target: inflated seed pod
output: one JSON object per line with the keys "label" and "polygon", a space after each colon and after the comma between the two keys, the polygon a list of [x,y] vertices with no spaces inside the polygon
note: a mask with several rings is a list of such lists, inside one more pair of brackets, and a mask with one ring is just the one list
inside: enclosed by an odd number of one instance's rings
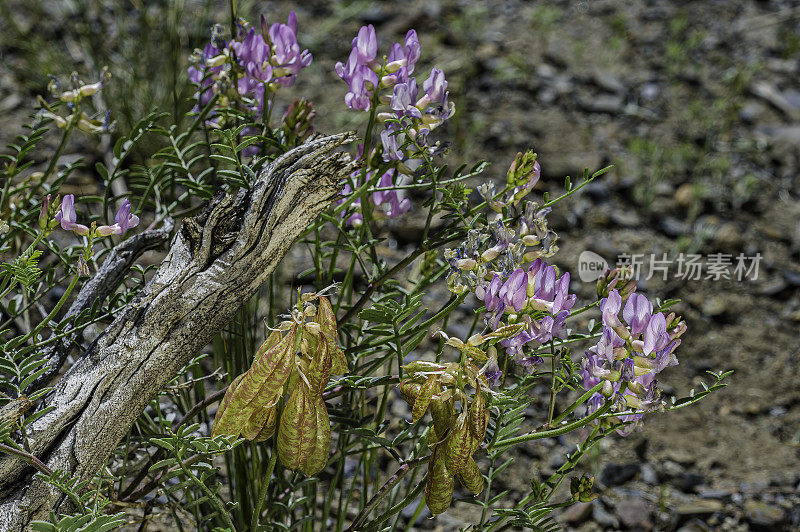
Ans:
{"label": "inflated seed pod", "polygon": [[347,373],[349,369],[346,357],[338,344],[337,323],[335,314],[329,301],[326,297],[320,296],[318,300],[319,305],[317,311],[316,321],[320,326],[322,334],[326,342],[332,359],[331,374],[338,375]]}
{"label": "inflated seed pod", "polygon": [[316,442],[317,416],[315,405],[311,397],[307,386],[302,379],[296,379],[297,384],[293,389],[286,402],[281,416],[276,443],[279,457],[283,465],[289,469],[295,470],[300,468],[305,463],[314,449]]}
{"label": "inflated seed pod", "polygon": [[227,425],[226,421],[230,421],[230,416],[226,418],[225,413],[237,388],[244,377],[245,373],[235,378],[229,386],[216,412],[213,426],[212,435],[213,436],[230,433],[232,427]]}
{"label": "inflated seed pod", "polygon": [[467,413],[463,412],[458,417],[450,431],[444,444],[445,452],[444,457],[448,470],[453,474],[457,474],[464,468],[467,458],[472,454],[473,438],[467,422]]}
{"label": "inflated seed pod", "polygon": [[444,446],[437,446],[433,451],[428,466],[428,470],[425,489],[425,497],[426,503],[431,513],[435,515],[443,513],[448,509],[452,501],[452,497],[454,485],[454,477],[447,468],[444,458],[445,451]]}
{"label": "inflated seed pod", "polygon": [[398,389],[403,399],[410,405],[414,404],[420,392],[421,384],[410,379],[405,379],[398,384]]}
{"label": "inflated seed pod", "polygon": [[454,402],[452,398],[444,400],[433,398],[429,406],[435,427],[438,434],[444,436],[452,426],[455,420],[454,409]]}
{"label": "inflated seed pod", "polygon": [[438,378],[436,375],[432,375],[427,378],[425,383],[421,386],[419,394],[414,403],[412,410],[412,421],[416,422],[423,417],[428,408],[432,397],[440,388]]}
{"label": "inflated seed pod", "polygon": [[458,474],[461,484],[471,492],[476,495],[483,491],[485,484],[484,478],[479,469],[474,459],[471,456],[467,458],[465,465]]}
{"label": "inflated seed pod", "polygon": [[486,397],[481,391],[476,391],[475,395],[470,406],[469,415],[469,425],[473,435],[477,440],[478,446],[483,441],[488,424],[489,416],[489,412],[486,407]]}
{"label": "inflated seed pod", "polygon": [[[244,427],[248,425],[248,420],[252,418],[254,413],[261,412],[266,415],[270,406],[274,405],[283,393],[283,387],[293,370],[295,359],[294,345],[296,337],[296,329],[291,329],[284,337],[275,343],[276,335],[271,335],[264,343],[250,369],[235,380],[236,386],[231,385],[227,391],[216,417],[212,435],[225,434],[240,435]],[[265,417],[261,426],[249,428],[249,433],[252,437],[259,432],[266,421]],[[264,345],[270,345],[269,349],[264,349]]]}
{"label": "inflated seed pod", "polygon": [[312,443],[312,449],[304,463],[300,464],[300,469],[305,475],[310,476],[315,475],[321,471],[325,466],[330,454],[330,444],[331,440],[330,421],[326,406],[320,395],[314,401],[314,409],[316,417],[315,428],[315,438]]}
{"label": "inflated seed pod", "polygon": [[321,395],[330,377],[332,363],[332,359],[326,342],[320,337],[320,341],[317,345],[317,350],[309,364],[308,372],[307,376],[309,381],[311,395],[315,398]]}
{"label": "inflated seed pod", "polygon": [[[277,421],[277,408],[274,406],[264,414],[266,416],[266,420],[263,424],[260,431],[251,439],[255,442],[259,442],[264,441],[271,437],[275,432]],[[248,437],[243,432],[243,436],[247,438]]]}

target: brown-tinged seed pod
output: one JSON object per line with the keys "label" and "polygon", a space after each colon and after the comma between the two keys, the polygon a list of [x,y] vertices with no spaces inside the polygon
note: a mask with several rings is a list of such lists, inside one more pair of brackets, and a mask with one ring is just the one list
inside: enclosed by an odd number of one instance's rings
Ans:
{"label": "brown-tinged seed pod", "polygon": [[229,386],[219,406],[215,416],[212,432],[212,437],[222,434],[239,434],[238,427],[234,427],[235,421],[234,416],[226,416],[225,413],[237,388],[245,374],[242,374],[235,378]]}
{"label": "brown-tinged seed pod", "polygon": [[320,396],[315,399],[314,408],[316,417],[315,426],[315,438],[312,444],[312,449],[305,461],[300,467],[301,471],[308,476],[317,475],[325,466],[330,454],[330,444],[331,440],[330,421],[325,403]]}
{"label": "brown-tinged seed pod", "polygon": [[410,379],[405,379],[398,384],[398,389],[402,397],[409,405],[413,405],[420,392],[421,384],[414,381]]}
{"label": "brown-tinged seed pod", "polygon": [[438,390],[439,384],[437,376],[431,375],[422,386],[412,408],[412,421],[416,422],[423,417],[428,408],[432,397]]}
{"label": "brown-tinged seed pod", "polygon": [[479,445],[484,439],[488,423],[488,411],[486,408],[486,397],[481,391],[476,391],[475,395],[470,406],[469,417],[469,424],[473,435],[477,440]]}
{"label": "brown-tinged seed pod", "polygon": [[315,404],[311,399],[308,386],[299,378],[286,403],[280,421],[277,439],[278,456],[285,467],[294,470],[299,469],[305,462],[313,450],[316,433],[317,422]]}
{"label": "brown-tinged seed pod", "polygon": [[434,398],[431,402],[429,406],[435,427],[438,433],[444,436],[452,426],[455,419],[454,410],[454,403],[452,398],[445,400]]}
{"label": "brown-tinged seed pod", "polygon": [[477,464],[471,456],[467,458],[465,465],[458,474],[461,484],[471,492],[476,495],[483,491],[485,483],[484,478],[479,469]]}
{"label": "brown-tinged seed pod", "polygon": [[332,360],[331,373],[337,375],[343,374],[347,373],[349,369],[346,357],[341,349],[338,345],[337,323],[335,314],[329,301],[326,297],[320,296],[318,300],[318,305],[316,320],[320,327],[321,332],[327,344]]}
{"label": "brown-tinged seed pod", "polygon": [[428,507],[432,514],[437,515],[445,512],[451,504],[454,485],[454,477],[448,469],[445,463],[444,457],[445,451],[444,446],[437,446],[433,451],[428,467],[428,471],[425,490],[425,499]]}
{"label": "brown-tinged seed pod", "polygon": [[252,441],[259,442],[267,440],[274,434],[277,423],[277,408],[273,406],[265,415],[267,420],[263,424],[260,431],[252,438]]}
{"label": "brown-tinged seed pod", "polygon": [[471,454],[471,449],[473,445],[472,438],[468,425],[466,412],[462,412],[458,417],[454,425],[451,429],[448,435],[444,447],[446,451],[444,456],[448,470],[453,474],[459,473],[465,465],[467,457]]}

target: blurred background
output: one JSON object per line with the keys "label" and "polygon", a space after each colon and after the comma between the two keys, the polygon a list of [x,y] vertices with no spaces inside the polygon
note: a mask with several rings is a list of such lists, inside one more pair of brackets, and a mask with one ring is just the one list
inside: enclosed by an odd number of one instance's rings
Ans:
{"label": "blurred background", "polygon": [[[363,23],[376,26],[381,54],[414,27],[423,47],[416,77],[424,80],[433,65],[445,71],[457,113],[438,136],[450,143],[449,165],[491,161],[487,176],[500,180],[517,151],[537,150],[544,177],[537,190],[558,193],[567,174],[574,179],[613,163],[614,169],[553,210],[549,223],[561,236],[556,265],[573,273],[573,292],[591,302],[595,287],[576,276],[579,254],[589,249],[613,265],[623,255],[643,257],[639,287],[651,297],[682,299],[673,309],[686,319],[689,329],[677,354],[681,364],[662,373],[665,391],[681,396],[698,387],[707,370],[735,369],[729,388],[691,408],[646,419],[644,430],[625,438],[610,438],[586,466],[604,493],[597,502],[572,507],[559,517],[566,527],[582,530],[800,530],[800,152],[800,3],[791,1],[599,1],[555,2],[427,0],[403,2],[239,2],[239,14],[254,24],[263,12],[268,22],[285,21],[290,9],[298,13],[300,46],[311,50],[315,62],[301,74],[294,92],[279,95],[277,113],[295,96],[308,96],[317,108],[316,129],[330,133],[363,125],[364,114],[347,110],[343,100],[347,86],[333,73],[334,62],[346,60],[354,34]],[[46,95],[50,73],[64,80],[75,70],[84,82],[94,82],[105,64],[114,76],[100,103],[110,109],[121,133],[153,107],[179,116],[192,105],[186,71],[188,55],[208,41],[212,23],[228,24],[228,3],[208,0],[46,1],[0,0],[0,146],[12,141],[34,110],[37,95]],[[512,497],[525,492],[530,477],[551,472],[564,462],[565,442],[545,441],[520,449],[506,481]],[[106,159],[114,140],[75,134],[65,158],[84,158],[85,169],[70,178],[75,189],[95,183],[94,162]],[[460,505],[433,521],[421,520],[418,527],[452,530],[469,525],[469,512]],[[390,236],[397,245],[412,244],[416,236],[412,216],[394,221]],[[698,280],[682,274],[680,258],[699,254],[702,269]],[[666,271],[646,280],[651,255],[660,261],[667,254]],[[759,264],[739,281],[735,268],[740,255]],[[709,262],[723,264],[730,278],[712,273]]]}

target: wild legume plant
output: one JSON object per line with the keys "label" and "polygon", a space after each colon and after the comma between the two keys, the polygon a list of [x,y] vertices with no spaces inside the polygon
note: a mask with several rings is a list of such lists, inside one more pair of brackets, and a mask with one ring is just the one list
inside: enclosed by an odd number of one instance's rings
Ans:
{"label": "wild legume plant", "polygon": [[[63,149],[74,135],[112,134],[114,117],[92,111],[112,73],[103,70],[97,83],[55,80],[27,130],[2,158],[0,309],[2,313],[0,373],[0,450],[64,493],[62,501],[35,530],[107,530],[124,524],[158,522],[180,529],[275,530],[410,530],[426,507],[434,515],[474,505],[470,530],[493,531],[510,526],[557,530],[552,510],[595,498],[592,477],[575,473],[579,462],[601,439],[641,429],[645,415],[685,407],[722,388],[729,372],[711,373],[711,383],[681,399],[664,400],[658,384],[661,372],[673,365],[687,324],[669,308],[674,301],[650,300],[625,270],[607,271],[597,283],[597,299],[579,306],[569,275],[547,262],[558,250],[558,235],[547,225],[548,212],[609,170],[586,171],[577,183],[567,178],[561,195],[538,194],[541,164],[533,150],[517,155],[501,181],[485,177],[486,163],[452,169],[445,164],[449,144],[436,136],[456,111],[444,73],[435,67],[423,73],[421,47],[415,30],[381,53],[373,26],[361,27],[347,59],[333,68],[346,85],[345,105],[364,116],[364,127],[350,149],[353,168],[324,212],[306,227],[291,257],[306,270],[278,269],[255,297],[242,300],[237,316],[152,399],[100,470],[89,478],[48,466],[48,457],[35,453],[36,421],[46,414],[54,380],[90,350],[91,343],[145,288],[155,267],[134,263],[145,250],[165,242],[177,219],[190,235],[202,230],[204,205],[221,197],[252,194],[260,176],[295,148],[315,140],[313,103],[299,97],[283,111],[275,95],[290,91],[313,55],[299,46],[295,13],[284,23],[250,25],[237,17],[233,2],[229,27],[214,26],[209,44],[194,53],[187,77],[195,85],[194,108],[177,123],[173,114],[153,111],[113,143],[112,157],[88,170],[97,178],[96,190],[80,190],[71,183],[75,171],[87,171],[80,161],[62,162]],[[528,494],[509,493],[500,475],[531,475],[514,467],[512,449],[568,434],[575,448],[548,478],[531,478]],[[413,223],[418,237],[405,255],[387,245],[387,227]],[[42,171],[31,171],[41,159],[43,138],[58,133],[61,140]],[[542,418],[529,416],[537,383],[547,387]],[[579,328],[577,316],[586,312],[599,316]],[[139,151],[141,140],[160,147],[154,154]],[[128,263],[114,266],[125,251]]]}

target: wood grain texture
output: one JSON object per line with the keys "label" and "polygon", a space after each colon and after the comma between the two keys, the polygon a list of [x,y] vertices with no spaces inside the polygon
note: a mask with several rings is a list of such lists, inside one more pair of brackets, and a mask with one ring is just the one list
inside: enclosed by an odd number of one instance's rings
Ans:
{"label": "wood grain texture", "polygon": [[[69,471],[83,479],[91,478],[101,467],[155,394],[164,387],[185,364],[213,339],[244,302],[254,295],[299,236],[337,194],[340,180],[357,167],[348,155],[335,149],[356,139],[352,133],[315,138],[281,156],[262,171],[252,189],[233,196],[216,196],[201,215],[184,222],[162,264],[140,295],[128,304],[82,357],[72,366],[42,403],[51,410],[27,428],[32,453],[53,469]],[[0,461],[0,530],[23,530],[31,520],[46,519],[50,510],[69,511],[69,503],[59,491],[32,477],[32,469],[20,460],[6,455]]]}

